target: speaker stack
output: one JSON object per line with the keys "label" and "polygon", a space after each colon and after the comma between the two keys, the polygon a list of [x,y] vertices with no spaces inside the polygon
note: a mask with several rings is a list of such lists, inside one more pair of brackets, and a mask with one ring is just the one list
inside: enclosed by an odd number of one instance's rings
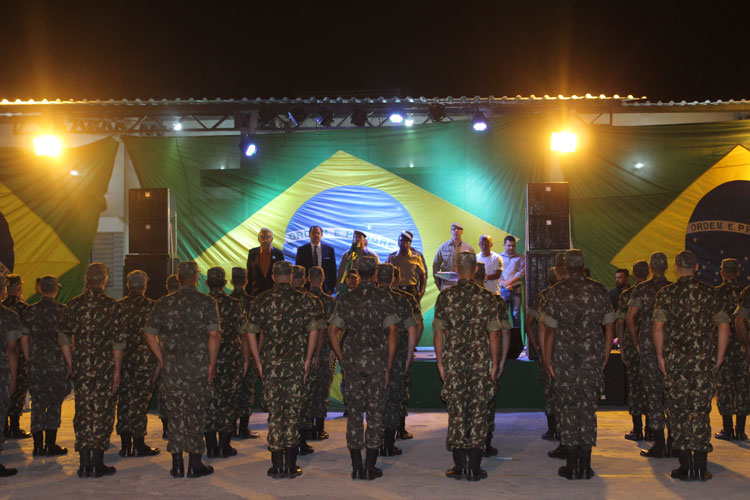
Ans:
{"label": "speaker stack", "polygon": [[[125,275],[134,270],[143,270],[149,275],[149,284],[145,295],[156,300],[166,294],[165,283],[168,275],[175,272],[176,266],[174,255],[176,236],[176,217],[173,198],[168,188],[152,188],[150,189],[130,189],[128,199],[129,254],[125,258]],[[127,290],[125,281],[125,295]]]}

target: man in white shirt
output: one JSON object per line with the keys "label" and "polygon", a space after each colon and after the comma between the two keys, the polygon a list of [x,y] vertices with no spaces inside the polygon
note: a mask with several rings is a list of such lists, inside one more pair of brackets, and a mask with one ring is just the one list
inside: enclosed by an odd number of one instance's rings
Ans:
{"label": "man in white shirt", "polygon": [[500,280],[503,268],[503,261],[499,254],[491,251],[493,244],[492,237],[487,234],[480,236],[479,243],[481,253],[477,255],[477,262],[483,263],[485,267],[485,277],[484,286],[495,295],[500,295]]}
{"label": "man in white shirt", "polygon": [[504,246],[505,250],[501,255],[503,262],[503,268],[501,277],[499,282],[501,287],[500,292],[502,297],[511,307],[513,323],[513,327],[520,327],[520,308],[522,300],[522,281],[525,275],[525,259],[523,255],[516,253],[516,239],[512,236],[508,235],[504,240]]}

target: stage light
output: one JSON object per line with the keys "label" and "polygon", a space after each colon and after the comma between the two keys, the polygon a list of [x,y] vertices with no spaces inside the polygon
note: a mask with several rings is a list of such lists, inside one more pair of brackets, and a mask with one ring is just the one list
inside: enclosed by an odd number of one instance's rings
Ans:
{"label": "stage light", "polygon": [[323,106],[318,112],[316,116],[316,122],[320,125],[324,127],[328,127],[332,124],[333,120],[333,111],[329,108]]}
{"label": "stage light", "polygon": [[252,137],[248,136],[241,137],[239,144],[239,148],[242,154],[243,154],[247,157],[251,157],[256,154],[258,149],[256,144]]}
{"label": "stage light", "polygon": [[552,133],[551,142],[551,150],[560,153],[566,153],[575,152],[576,148],[577,137],[574,133],[566,131],[558,132]]}
{"label": "stage light", "polygon": [[472,122],[473,122],[472,126],[474,131],[481,132],[486,131],[488,127],[486,119],[485,114],[481,112],[478,112],[474,114]]}
{"label": "stage light", "polygon": [[60,155],[62,151],[62,141],[56,135],[43,135],[33,139],[35,154],[38,156],[47,156],[56,157]]}
{"label": "stage light", "polygon": [[428,111],[428,115],[430,119],[434,122],[440,122],[446,118],[445,108],[442,104],[434,103],[429,107]]}
{"label": "stage light", "polygon": [[74,176],[78,176],[79,174],[80,173],[76,170],[72,170],[68,173],[70,173],[70,175]]}
{"label": "stage light", "polygon": [[404,124],[406,127],[410,127],[413,126],[414,122],[414,119],[412,118],[405,118],[404,120]]}
{"label": "stage light", "polygon": [[181,131],[182,129],[182,124],[179,120],[174,123],[172,128],[173,128],[174,131]]}
{"label": "stage light", "polygon": [[365,126],[367,122],[367,112],[362,109],[357,109],[352,112],[351,118],[351,123],[356,126],[361,127]]}
{"label": "stage light", "polygon": [[389,119],[391,122],[395,124],[399,124],[403,123],[404,119],[404,118],[403,114],[399,111],[395,111],[390,114]]}
{"label": "stage light", "polygon": [[298,107],[294,107],[288,112],[288,116],[294,127],[299,127],[304,120],[306,115],[303,108]]}
{"label": "stage light", "polygon": [[272,109],[268,108],[264,108],[259,110],[258,115],[258,127],[265,129],[271,128],[276,117],[276,115]]}
{"label": "stage light", "polygon": [[640,162],[639,162],[635,164],[635,168],[638,169],[642,169],[644,166],[644,164]]}

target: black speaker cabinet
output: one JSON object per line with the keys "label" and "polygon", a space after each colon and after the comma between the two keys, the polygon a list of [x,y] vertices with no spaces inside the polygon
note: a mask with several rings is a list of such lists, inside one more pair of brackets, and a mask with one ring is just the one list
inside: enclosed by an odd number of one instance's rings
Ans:
{"label": "black speaker cabinet", "polygon": [[560,251],[529,251],[526,255],[526,296],[527,306],[534,304],[536,297],[540,291],[547,287],[546,280],[547,273],[554,265],[554,256]]}
{"label": "black speaker cabinet", "polygon": [[156,188],[152,189],[129,189],[128,217],[129,233],[129,253],[140,253],[166,254],[170,252],[171,234],[172,229],[171,218],[173,210],[170,193],[167,188]]}
{"label": "black speaker cabinet", "polygon": [[[157,299],[166,294],[165,280],[172,271],[172,263],[169,254],[146,254],[144,255],[125,255],[125,263],[124,276],[135,270],[141,270],[146,272],[149,278],[149,282],[145,295],[153,299]],[[127,281],[125,278],[124,283],[124,295],[127,294]]]}
{"label": "black speaker cabinet", "polygon": [[569,190],[568,183],[532,183],[527,185],[527,234],[528,250],[541,250],[566,249],[570,247],[569,200]]}
{"label": "black speaker cabinet", "polygon": [[569,187],[567,182],[555,182],[553,183],[531,183],[527,185],[527,216],[543,216],[547,217],[562,216],[567,217],[569,213]]}
{"label": "black speaker cabinet", "polygon": [[570,238],[569,233],[570,229],[568,216],[529,216],[528,221],[528,250],[568,249],[570,245]]}

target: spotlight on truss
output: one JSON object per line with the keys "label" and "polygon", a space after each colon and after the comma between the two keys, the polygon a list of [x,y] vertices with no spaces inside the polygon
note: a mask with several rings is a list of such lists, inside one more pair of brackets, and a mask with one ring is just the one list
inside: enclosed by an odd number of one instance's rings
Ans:
{"label": "spotlight on truss", "polygon": [[475,131],[480,132],[487,130],[488,126],[485,114],[481,112],[476,112],[473,116],[472,122],[472,126]]}
{"label": "spotlight on truss", "polygon": [[239,143],[239,148],[242,154],[247,157],[252,157],[257,153],[258,149],[254,139],[252,136],[247,135],[242,137]]}
{"label": "spotlight on truss", "polygon": [[288,111],[288,116],[290,120],[294,127],[299,127],[304,120],[306,116],[304,109],[299,107],[295,107]]}
{"label": "spotlight on truss", "polygon": [[181,131],[183,127],[181,122],[180,120],[176,120],[173,125],[172,127],[174,131]]}
{"label": "spotlight on truss", "polygon": [[364,109],[358,108],[352,112],[351,119],[351,123],[356,126],[360,127],[364,127],[367,122],[367,113]]}
{"label": "spotlight on truss", "polygon": [[35,154],[38,156],[45,156],[56,157],[60,155],[62,151],[62,142],[60,138],[54,135],[42,135],[33,139]]}
{"label": "spotlight on truss", "polygon": [[330,108],[324,107],[320,108],[316,116],[316,122],[320,125],[324,127],[328,127],[332,124],[333,120],[333,112]]}
{"label": "spotlight on truss", "polygon": [[428,111],[428,115],[430,119],[434,122],[440,122],[446,118],[445,108],[442,104],[434,103],[429,107]]}
{"label": "spotlight on truss", "polygon": [[395,124],[399,124],[403,123],[404,119],[404,114],[400,111],[394,111],[390,114],[389,119],[390,121]]}

